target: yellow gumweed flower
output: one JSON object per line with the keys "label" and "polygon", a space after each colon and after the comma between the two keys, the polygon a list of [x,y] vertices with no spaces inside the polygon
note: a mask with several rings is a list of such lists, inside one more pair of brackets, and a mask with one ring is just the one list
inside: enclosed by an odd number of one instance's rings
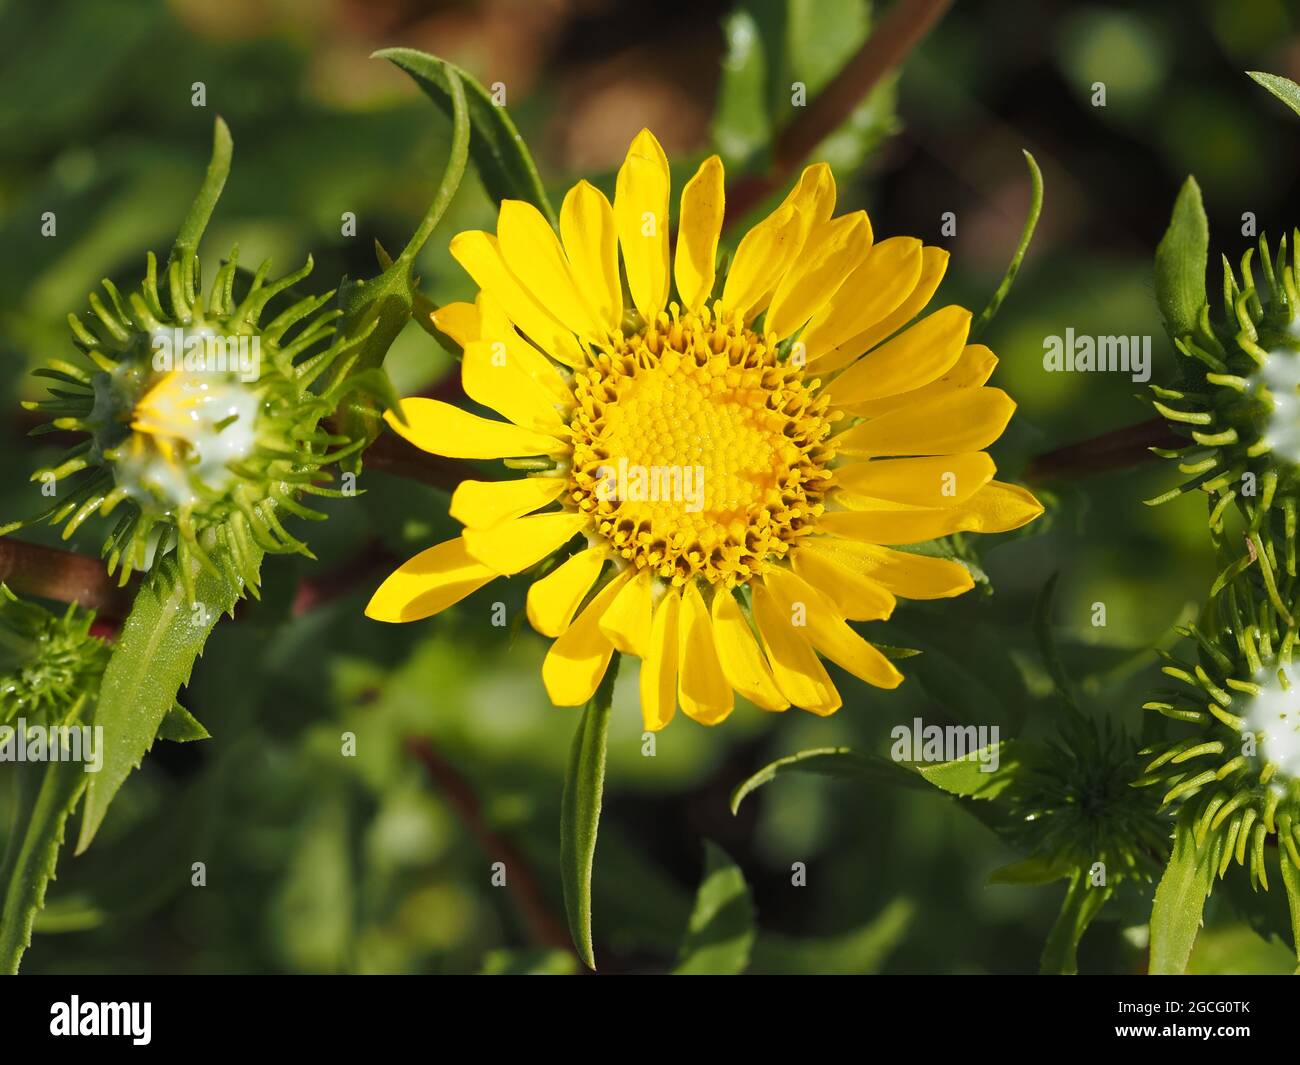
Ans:
{"label": "yellow gumweed flower", "polygon": [[669,164],[653,134],[637,135],[618,174],[614,204],[586,181],[574,186],[563,201],[558,235],[533,205],[503,201],[495,233],[462,232],[450,249],[481,290],[474,304],[450,304],[435,313],[435,324],[463,346],[462,381],[467,395],[505,419],[488,419],[433,399],[408,398],[391,427],[426,452],[457,459],[504,459],[520,479],[462,482],[449,508],[463,535],[419,553],[383,582],[366,609],[372,619],[403,623],[438,613],[495,578],[556,561],[529,588],[526,613],[535,630],[554,639],[541,673],[556,705],[580,705],[592,697],[616,650],[641,658],[640,693],[646,729],[664,727],[677,709],[707,725],[728,717],[737,692],[763,709],[833,713],[842,703],[820,656],[877,687],[894,688],[903,678],[892,662],[846,623],[889,618],[897,598],[930,599],[959,595],[974,585],[962,564],[894,549],[962,531],[995,532],[1018,528],[1043,512],[1029,491],[997,480],[986,449],[1003,431],[1015,407],[1004,391],[984,386],[997,360],[985,346],[967,343],[971,314],[947,305],[918,320],[944,274],[948,253],[902,236],[876,242],[864,211],[834,217],[835,181],[826,164],[810,165],[782,204],[743,237],[723,278],[716,269],[724,202],[723,166],[714,155],[682,189],[675,250],[669,246]]}

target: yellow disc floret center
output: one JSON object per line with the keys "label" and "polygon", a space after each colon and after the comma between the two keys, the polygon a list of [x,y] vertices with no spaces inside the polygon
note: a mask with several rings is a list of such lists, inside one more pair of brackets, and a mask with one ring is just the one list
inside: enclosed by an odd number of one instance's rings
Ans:
{"label": "yellow disc floret center", "polygon": [[705,314],[663,316],[653,325],[594,358],[592,366],[578,374],[575,386],[573,500],[596,519],[597,529],[623,557],[679,584],[696,577],[730,586],[744,582],[787,553],[793,540],[807,532],[822,509],[829,457],[827,401],[805,383],[802,369],[778,357],[775,341]]}

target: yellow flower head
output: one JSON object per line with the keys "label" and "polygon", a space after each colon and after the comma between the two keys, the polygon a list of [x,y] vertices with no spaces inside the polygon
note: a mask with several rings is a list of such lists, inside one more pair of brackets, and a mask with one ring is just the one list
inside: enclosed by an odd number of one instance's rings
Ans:
{"label": "yellow flower head", "polygon": [[433,399],[408,399],[389,425],[417,446],[438,456],[505,460],[521,479],[462,482],[450,504],[465,533],[418,554],[383,582],[366,610],[375,619],[399,623],[434,615],[492,580],[556,559],[527,593],[528,620],[553,641],[542,676],[552,702],[577,706],[592,697],[616,650],[641,658],[641,703],[647,729],[662,728],[680,708],[702,724],[717,724],[732,711],[735,691],[768,711],[795,706],[828,715],[842,702],[818,655],[876,686],[892,689],[903,679],[892,663],[846,623],[888,618],[898,596],[922,600],[959,595],[973,585],[960,563],[893,549],[961,531],[996,532],[1023,526],[1043,510],[1027,490],[993,480],[994,464],[983,450],[1000,436],[1015,407],[1005,392],[984,386],[997,360],[985,346],[966,343],[971,315],[961,307],[947,306],[908,326],[934,295],[948,254],[903,236],[876,242],[864,211],[834,217],[835,185],[829,166],[810,165],[782,204],[743,238],[723,279],[717,276],[717,248],[724,207],[723,164],[707,159],[682,191],[676,249],[669,255],[669,164],[656,138],[647,130],[635,138],[617,177],[614,205],[586,181],[572,188],[563,202],[558,236],[534,206],[509,199],[501,204],[496,234],[464,231],[452,240],[452,253],[481,289],[475,304],[448,304],[434,322],[463,346],[462,381],[468,396],[506,419],[487,419]]}

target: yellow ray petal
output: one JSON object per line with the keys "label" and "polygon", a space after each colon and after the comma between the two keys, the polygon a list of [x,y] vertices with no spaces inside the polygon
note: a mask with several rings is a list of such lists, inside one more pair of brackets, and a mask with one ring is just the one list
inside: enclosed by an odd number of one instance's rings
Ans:
{"label": "yellow ray petal", "polygon": [[712,290],[715,278],[717,248],[725,203],[723,163],[716,154],[706,159],[683,189],[680,202],[680,218],[674,266],[677,291],[683,307],[695,313],[705,304]]}
{"label": "yellow ray petal", "polygon": [[902,682],[903,676],[884,655],[852,629],[836,611],[833,604],[795,574],[775,567],[764,576],[765,583],[775,599],[789,612],[797,602],[806,604],[807,633],[810,641],[816,650],[847,671],[876,687],[892,689]]}
{"label": "yellow ray petal", "polygon": [[1022,487],[992,480],[961,505],[948,509],[920,510],[856,510],[823,514],[819,520],[819,529],[829,534],[883,545],[897,545],[918,543],[959,532],[991,533],[1008,531],[1027,524],[1043,513],[1042,505]]}
{"label": "yellow ray petal", "polygon": [[939,378],[920,388],[875,400],[849,405],[844,408],[848,413],[858,416],[871,418],[958,389],[979,387],[988,381],[998,361],[996,357],[985,345],[968,343],[955,364]]}
{"label": "yellow ray petal", "polygon": [[560,217],[560,231],[574,280],[606,330],[616,332],[620,329],[623,311],[622,294],[618,262],[618,240],[613,208],[602,192],[583,179],[572,187],[563,202]]}
{"label": "yellow ray petal", "polygon": [[618,235],[630,291],[636,307],[645,321],[653,321],[666,305],[669,288],[669,206],[670,178],[668,161],[658,141],[648,129],[643,129],[635,138],[617,175],[614,208]]}
{"label": "yellow ray petal", "polygon": [[[865,212],[859,211],[823,223],[811,232],[792,268],[787,271],[777,287],[768,311],[765,329],[783,339],[796,331],[833,299],[840,288],[867,254],[872,242],[871,227]],[[861,300],[860,292],[855,298]]]}
{"label": "yellow ray petal", "polygon": [[574,404],[572,389],[561,370],[554,362],[518,333],[500,303],[488,293],[480,292],[477,302],[479,317],[478,335],[471,339],[483,341],[491,346],[494,364],[511,363],[534,380],[554,405],[568,410]]}
{"label": "yellow ray petal", "polygon": [[572,556],[545,577],[533,583],[527,592],[526,607],[528,620],[536,631],[550,637],[558,637],[568,629],[577,610],[599,577],[608,556],[606,550],[602,547],[582,550]]}
{"label": "yellow ray petal", "polygon": [[653,572],[648,568],[642,570],[629,579],[599,621],[600,628],[618,651],[642,657],[649,653],[653,611]]}
{"label": "yellow ray petal", "polygon": [[754,637],[739,605],[730,591],[720,588],[715,591],[711,610],[716,650],[725,676],[734,689],[756,706],[769,711],[784,711],[790,704],[777,687],[770,668]]}
{"label": "yellow ray petal", "polygon": [[586,366],[586,358],[573,333],[529,292],[509,268],[501,254],[496,237],[483,231],[465,231],[455,236],[450,243],[451,254],[481,288],[499,302],[510,319],[530,338],[554,358],[571,367]]}
{"label": "yellow ray petal", "polygon": [[434,615],[454,604],[495,578],[496,574],[469,556],[460,537],[424,550],[403,564],[388,577],[374,593],[365,610],[365,615],[375,620],[394,623],[413,621]]}
{"label": "yellow ray petal", "polygon": [[479,329],[479,311],[475,304],[467,302],[453,302],[435,310],[431,316],[434,327],[449,336],[462,348],[472,340],[478,339]]}
{"label": "yellow ray petal", "polygon": [[941,248],[925,247],[922,252],[921,270],[911,291],[897,307],[880,320],[864,327],[860,333],[836,344],[834,350],[826,355],[826,365],[836,367],[850,363],[903,327],[921,312],[935,293],[944,275],[950,254]]}
{"label": "yellow ray petal", "polygon": [[525,201],[506,199],[501,202],[497,230],[499,250],[510,270],[539,303],[572,332],[584,337],[597,338],[604,336],[603,323],[586,301],[575,281],[560,240],[546,219],[534,205]]}
{"label": "yellow ray petal", "polygon": [[862,621],[886,619],[891,615],[896,603],[895,597],[879,583],[837,562],[825,554],[800,549],[792,553],[791,560],[796,573],[830,600],[846,619]]}
{"label": "yellow ray petal", "polygon": [[956,561],[911,553],[867,543],[826,537],[805,538],[796,558],[810,554],[826,557],[842,568],[853,572],[881,585],[899,597],[920,600],[946,598],[960,595],[974,587],[974,582],[967,568]]}
{"label": "yellow ray petal", "polygon": [[765,222],[776,217],[783,208],[789,207],[795,210],[795,227],[785,243],[787,253],[773,263],[764,285],[742,309],[742,316],[747,319],[755,317],[767,308],[785,272],[795,265],[809,235],[813,230],[829,221],[833,214],[836,200],[836,188],[833,174],[828,164],[821,162],[806,166],[800,177],[777,209]]}
{"label": "yellow ray petal", "polygon": [[983,450],[999,438],[1015,410],[1015,403],[1000,389],[981,387],[946,393],[885,414],[850,429],[835,438],[837,453],[845,455],[884,456],[942,455]]}
{"label": "yellow ray petal", "polygon": [[461,481],[451,496],[450,515],[468,528],[483,529],[529,514],[545,506],[559,497],[566,485],[565,479],[558,477],[535,476],[501,481],[487,481],[469,480]]}
{"label": "yellow ray petal", "polygon": [[542,679],[549,698],[556,706],[576,706],[587,702],[594,694],[608,667],[615,648],[599,629],[598,621],[629,576],[630,569],[615,577],[601,589],[563,634],[554,641],[543,662]]}
{"label": "yellow ray petal", "polygon": [[996,470],[993,460],[985,451],[919,458],[895,458],[844,465],[835,470],[835,482],[843,489],[872,498],[928,508],[948,508],[963,502],[991,480]]}
{"label": "yellow ray petal", "polygon": [[827,372],[852,361],[865,349],[857,348],[850,356],[836,357],[835,350],[840,344],[894,312],[915,288],[922,274],[924,258],[922,243],[914,238],[896,237],[884,240],[873,246],[827,303],[818,310],[799,339],[804,346],[805,357],[820,372]]}
{"label": "yellow ray petal", "polygon": [[650,731],[659,731],[672,719],[676,709],[678,654],[678,627],[681,598],[680,589],[669,587],[654,612],[649,652],[642,660],[640,675],[640,698],[644,727]]}
{"label": "yellow ray petal", "polygon": [[836,200],[836,187],[832,169],[826,162],[817,162],[804,168],[799,179],[783,201],[782,206],[789,205],[798,207],[807,219],[810,227],[816,227],[828,221],[833,216]]}
{"label": "yellow ray petal", "polygon": [[385,413],[385,419],[392,429],[417,447],[432,454],[455,458],[490,459],[563,454],[570,445],[551,436],[511,424],[483,418],[441,401],[415,397],[401,401],[404,425],[391,410]]}
{"label": "yellow ray petal", "polygon": [[793,261],[805,234],[805,222],[795,207],[786,204],[752,229],[742,238],[724,284],[722,303],[725,310],[748,322],[764,309],[762,302],[775,287],[785,271]]}
{"label": "yellow ray petal", "polygon": [[873,400],[919,388],[943,376],[957,363],[965,347],[972,314],[963,307],[951,305],[929,315],[853,364],[828,386],[833,404],[839,406]]}
{"label": "yellow ray petal", "polygon": [[679,625],[679,661],[678,696],[683,712],[704,725],[718,724],[730,714],[734,706],[733,691],[723,672],[715,645],[710,614],[695,583],[690,581],[683,589]]}
{"label": "yellow ray petal", "polygon": [[549,435],[560,436],[566,432],[565,422],[555,404],[533,377],[526,372],[518,361],[510,359],[507,345],[500,341],[477,340],[469,343],[464,349],[461,366],[462,386],[470,398],[496,411],[518,426]]}
{"label": "yellow ray petal", "polygon": [[569,512],[561,512],[517,518],[486,529],[466,529],[463,535],[470,554],[498,574],[510,575],[528,568],[560,548],[590,522],[588,515]]}
{"label": "yellow ray petal", "polygon": [[[842,700],[809,642],[807,625],[797,626],[793,604],[777,601],[766,583],[752,584],[754,617],[777,687],[791,704],[820,715],[830,715],[842,705]],[[804,603],[805,612],[810,604]]]}

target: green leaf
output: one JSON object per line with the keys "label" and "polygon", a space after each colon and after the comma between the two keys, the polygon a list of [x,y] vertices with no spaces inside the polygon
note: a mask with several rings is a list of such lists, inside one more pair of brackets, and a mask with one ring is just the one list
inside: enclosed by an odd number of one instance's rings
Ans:
{"label": "green leaf", "polygon": [[[1279,847],[1279,862],[1290,913],[1293,947],[1296,953],[1298,962],[1300,960],[1300,871],[1293,865],[1283,847]],[[1300,974],[1300,967],[1296,970]]]}
{"label": "green leaf", "polygon": [[1030,886],[1050,883],[1063,878],[1071,877],[1076,870],[1073,866],[1056,856],[1044,855],[1032,857],[1001,867],[989,875],[989,884]]}
{"label": "green leaf", "polygon": [[1212,888],[1217,864],[1217,850],[1222,844],[1222,836],[1214,834],[1201,849],[1196,846],[1194,812],[1190,806],[1179,818],[1175,828],[1174,847],[1168,864],[1156,890],[1150,923],[1150,971],[1153,975],[1180,974],[1185,970],[1200,926],[1205,902]]}
{"label": "green leaf", "polygon": [[[332,385],[338,388],[344,379],[352,385],[367,381],[371,395],[363,394],[346,405],[339,418],[342,435],[372,442],[383,428],[380,406],[373,395],[383,396],[390,407],[396,403],[381,367],[389,348],[410,319],[419,295],[414,271],[415,259],[446,212],[463,179],[471,141],[469,107],[460,76],[453,67],[423,53],[409,52],[416,70],[393,61],[423,85],[422,78],[439,77],[453,123],[453,137],[443,175],[428,210],[401,254],[393,261],[377,248],[383,271],[373,279],[343,281],[338,289],[338,305],[343,314],[339,334],[355,344]],[[343,464],[353,472],[358,472],[362,462],[360,450]]]}
{"label": "green leaf", "polygon": [[1057,919],[1049,935],[1040,960],[1040,975],[1077,975],[1077,947],[1088,926],[1113,893],[1111,886],[1092,886],[1085,871],[1077,871],[1072,878]]}
{"label": "green leaf", "polygon": [[772,134],[771,122],[764,97],[766,78],[764,44],[758,23],[750,12],[740,8],[724,20],[723,29],[727,43],[712,130],[713,143],[730,172],[737,172],[752,164],[769,147]]}
{"label": "green leaf", "polygon": [[33,924],[44,903],[46,887],[54,876],[59,849],[64,838],[66,822],[79,800],[90,775],[81,761],[39,762],[19,762],[13,768],[17,792],[13,829],[0,872],[0,885],[4,891],[3,906],[0,910],[0,973],[15,974],[22,956],[30,943]]}
{"label": "green leaf", "polygon": [[1074,707],[1074,701],[1070,679],[1062,663],[1052,627],[1053,602],[1060,571],[1051,576],[1043,586],[1035,600],[1032,623],[1038,648],[1057,696],[1068,707]]}
{"label": "green leaf", "polygon": [[1199,188],[1194,178],[1189,176],[1178,194],[1169,226],[1156,251],[1154,284],[1156,297],[1166,330],[1171,339],[1178,340],[1196,331],[1201,308],[1206,304],[1206,275],[1209,237],[1207,220]]}
{"label": "green leaf", "polygon": [[[90,845],[115,794],[152,745],[166,716],[172,711],[178,690],[189,681],[193,666],[219,616],[232,610],[242,591],[231,586],[226,579],[191,561],[196,601],[190,606],[177,562],[173,555],[152,571],[141,586],[105,671],[93,723],[103,728],[103,768],[90,780],[76,853],[81,854]],[[261,550],[254,548],[253,567],[260,568]]]}
{"label": "green leaf", "polygon": [[680,950],[675,975],[739,975],[747,968],[755,936],[753,903],[742,872],[722,849],[709,840],[705,840],[705,870]]}
{"label": "green leaf", "polygon": [[391,48],[375,52],[374,57],[387,59],[410,75],[425,93],[449,116],[455,115],[450,80],[453,75],[465,86],[472,134],[469,150],[485,190],[496,204],[505,199],[519,199],[532,203],[555,225],[556,219],[530,152],[504,107],[497,105],[484,87],[465,70],[415,49]]}
{"label": "green leaf", "polygon": [[585,709],[571,748],[561,804],[560,851],[563,893],[571,937],[581,960],[592,970],[596,969],[592,937],[591,886],[595,850],[602,803],[607,751],[607,740],[614,682],[618,664],[617,652],[595,695]]}
{"label": "green leaf", "polygon": [[896,762],[879,756],[860,753],[846,747],[808,749],[776,760],[756,772],[737,787],[731,796],[731,812],[736,815],[743,800],[753,791],[783,774],[794,772],[861,779],[868,782],[915,787],[925,787],[915,773]]}
{"label": "green leaf", "polygon": [[[1013,753],[1015,746],[1014,741],[1003,741],[983,748],[969,756],[941,763],[915,764],[914,768],[920,776],[935,786],[953,795],[975,799],[990,800],[995,798],[1012,783],[1017,762]],[[998,753],[998,768],[993,771],[986,771],[986,764],[992,760],[987,756],[995,749]]]}
{"label": "green leaf", "polygon": [[1248,76],[1266,89],[1295,112],[1300,115],[1300,85],[1287,78],[1259,71],[1247,71]]}
{"label": "green leaf", "polygon": [[1000,284],[987,305],[973,324],[969,333],[969,340],[974,341],[994,318],[1011,288],[1018,273],[1033,236],[1041,212],[1043,200],[1043,184],[1041,172],[1032,154],[1022,149],[1030,172],[1031,188],[1031,200],[1019,243]]}
{"label": "green leaf", "polygon": [[233,150],[233,144],[229,128],[220,116],[215,119],[212,153],[203,183],[184,220],[176,238],[170,257],[171,261],[182,261],[185,256],[196,252],[200,240],[224,188],[230,169]]}
{"label": "green leaf", "polygon": [[157,738],[175,742],[188,742],[209,739],[210,735],[204,726],[193,717],[187,709],[176,702],[165,716],[158,730]]}
{"label": "green leaf", "polygon": [[798,938],[763,932],[759,934],[752,953],[750,973],[831,975],[838,974],[867,974],[877,972],[888,955],[898,946],[912,924],[916,909],[908,899],[896,898],[869,924],[832,937]]}

